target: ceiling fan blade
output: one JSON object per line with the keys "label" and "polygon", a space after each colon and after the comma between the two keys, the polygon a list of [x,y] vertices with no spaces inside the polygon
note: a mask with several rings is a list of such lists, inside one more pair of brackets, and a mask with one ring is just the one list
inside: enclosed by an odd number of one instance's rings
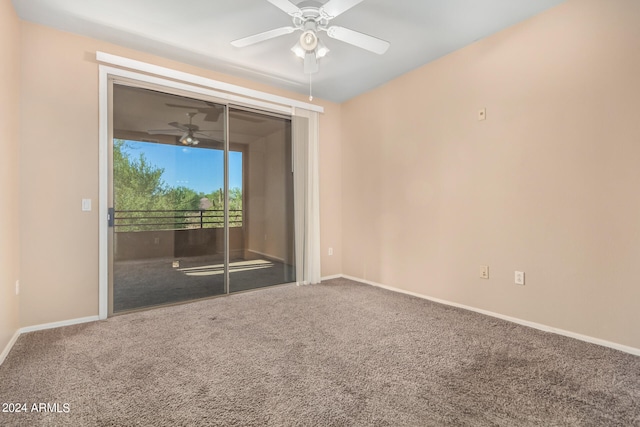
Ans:
{"label": "ceiling fan blade", "polygon": [[213,130],[207,130],[203,131],[199,131],[193,132],[193,135],[198,136],[198,138],[211,138],[219,134],[220,137],[223,138],[223,132],[218,130],[219,131]]}
{"label": "ceiling fan blade", "polygon": [[204,116],[203,121],[213,122],[217,122],[219,118],[221,111],[216,109],[216,111],[213,111],[206,113],[204,111],[200,111],[204,113],[205,113],[205,118]]}
{"label": "ceiling fan blade", "polygon": [[156,129],[152,130],[148,130],[146,133],[150,135],[158,135],[156,134],[165,135],[180,135],[184,132],[183,131],[176,129]]}
{"label": "ceiling fan blade", "polygon": [[236,47],[240,48],[271,39],[280,36],[292,33],[297,29],[290,26],[288,27],[283,27],[267,31],[243,38],[232,41],[231,44]]}
{"label": "ceiling fan blade", "polygon": [[384,40],[362,33],[342,27],[336,26],[332,26],[327,29],[327,35],[332,38],[348,43],[361,48],[381,55],[385,53],[391,44]]}
{"label": "ceiling fan blade", "polygon": [[321,14],[325,15],[328,19],[332,19],[358,4],[364,0],[331,0],[320,8]]}
{"label": "ceiling fan blade", "polygon": [[214,104],[206,104],[208,105],[213,105],[209,107],[201,107],[184,105],[167,103],[166,105],[169,107],[180,108],[195,110],[205,115],[203,121],[216,122],[224,108],[223,106],[219,106]]}
{"label": "ceiling fan blade", "polygon": [[[150,135],[159,135],[157,134],[164,135],[184,135],[188,134],[189,130],[187,129],[181,130],[183,129],[157,129],[147,130],[146,133]],[[221,132],[218,130],[203,130],[196,127],[196,125],[191,125],[195,128],[191,129],[192,134],[200,134],[210,136],[210,133],[215,132]]]}
{"label": "ceiling fan blade", "polygon": [[316,56],[314,52],[309,52],[311,53],[306,53],[304,60],[304,73],[307,74],[312,74],[318,72],[318,65]]}
{"label": "ceiling fan blade", "polygon": [[280,9],[286,13],[290,15],[301,14],[301,13],[300,9],[289,1],[287,0],[266,0],[268,1],[272,4]]}
{"label": "ceiling fan blade", "polygon": [[189,129],[188,125],[184,125],[177,122],[169,122],[168,125],[183,131],[188,131]]}

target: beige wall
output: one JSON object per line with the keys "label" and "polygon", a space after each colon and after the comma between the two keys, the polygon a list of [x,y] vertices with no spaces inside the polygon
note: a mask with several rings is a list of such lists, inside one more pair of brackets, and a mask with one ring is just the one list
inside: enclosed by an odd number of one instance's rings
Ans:
{"label": "beige wall", "polygon": [[[425,66],[342,105],[343,177],[343,272],[348,275],[629,346],[640,348],[640,287],[638,281],[640,249],[640,2],[633,0],[571,0],[536,17]],[[514,270],[526,272],[526,286],[514,286]],[[479,279],[479,265],[490,265],[490,280]],[[487,121],[476,120],[481,107],[487,107]]]}
{"label": "beige wall", "polygon": [[0,0],[0,71],[0,133],[1,137],[0,142],[1,151],[0,158],[0,354],[4,349],[19,327],[19,297],[15,295],[15,282],[18,278],[19,255],[18,178],[19,146],[20,134],[20,101],[19,94],[20,72],[20,53],[19,49],[20,25],[10,0]]}
{"label": "beige wall", "polygon": [[[23,105],[20,173],[21,249],[22,291],[20,317],[22,326],[26,326],[96,315],[98,311],[98,219],[96,210],[82,213],[80,206],[81,198],[92,198],[96,209],[98,204],[98,71],[94,51],[99,50],[272,93],[306,101],[304,96],[277,90],[270,87],[211,72],[94,40],[23,22],[22,27],[22,72],[21,97]],[[328,109],[321,122],[321,134],[335,138],[322,150],[339,148],[339,110],[333,103],[317,101]],[[320,203],[340,207],[340,194],[324,191]],[[333,214],[320,220],[327,229],[339,228],[339,221]],[[328,263],[323,268],[323,275],[340,274],[339,263]],[[336,231],[324,234],[335,246],[339,245]],[[330,169],[325,165],[320,165],[323,173]],[[326,158],[340,156],[333,153]]]}

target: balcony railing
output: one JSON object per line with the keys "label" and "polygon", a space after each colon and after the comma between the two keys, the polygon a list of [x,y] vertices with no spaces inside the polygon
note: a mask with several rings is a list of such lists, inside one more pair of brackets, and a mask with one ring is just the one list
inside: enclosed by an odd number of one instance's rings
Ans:
{"label": "balcony railing", "polygon": [[[224,228],[224,210],[203,210],[116,210],[114,213],[114,227],[116,232],[147,231],[169,230],[192,229],[215,228]],[[240,209],[229,209],[229,223],[230,227],[242,227],[243,223],[243,211]]]}

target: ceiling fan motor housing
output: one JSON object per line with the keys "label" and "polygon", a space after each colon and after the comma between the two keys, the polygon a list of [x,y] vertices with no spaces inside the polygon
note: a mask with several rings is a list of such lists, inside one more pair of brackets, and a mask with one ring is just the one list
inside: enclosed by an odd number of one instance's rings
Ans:
{"label": "ceiling fan motor housing", "polygon": [[326,30],[329,20],[323,16],[318,8],[314,7],[306,7],[300,9],[300,13],[293,16],[293,23],[296,28],[299,28],[305,31],[311,29],[314,31],[322,30]]}
{"label": "ceiling fan motor housing", "polygon": [[322,21],[317,9],[305,8],[307,9],[302,9],[302,18],[294,17],[294,24],[304,31],[303,32],[299,39],[300,44],[306,52],[313,52],[318,45],[318,41],[317,32],[320,26],[318,20]]}

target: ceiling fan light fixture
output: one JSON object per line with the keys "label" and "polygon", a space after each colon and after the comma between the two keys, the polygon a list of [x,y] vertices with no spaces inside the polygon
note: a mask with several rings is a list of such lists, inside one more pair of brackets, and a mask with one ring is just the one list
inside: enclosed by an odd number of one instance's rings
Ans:
{"label": "ceiling fan light fixture", "polygon": [[318,45],[318,38],[313,30],[307,30],[302,33],[300,37],[299,42],[301,46],[305,51],[310,52],[314,50]]}
{"label": "ceiling fan light fixture", "polygon": [[[317,39],[317,46],[315,50],[315,55],[317,59],[325,57],[330,51],[323,42],[319,39]],[[313,53],[313,51],[306,51],[302,46],[299,41],[290,49],[298,58],[305,59],[307,53]]]}
{"label": "ceiling fan light fixture", "polygon": [[317,58],[321,58],[325,57],[330,50],[326,46],[319,38],[316,50],[316,56]]}
{"label": "ceiling fan light fixture", "polygon": [[299,41],[291,48],[291,51],[298,57],[304,59],[306,53],[304,49],[302,47]]}
{"label": "ceiling fan light fixture", "polygon": [[199,140],[192,135],[191,132],[186,132],[178,141],[184,145],[190,146],[194,146],[199,144]]}

